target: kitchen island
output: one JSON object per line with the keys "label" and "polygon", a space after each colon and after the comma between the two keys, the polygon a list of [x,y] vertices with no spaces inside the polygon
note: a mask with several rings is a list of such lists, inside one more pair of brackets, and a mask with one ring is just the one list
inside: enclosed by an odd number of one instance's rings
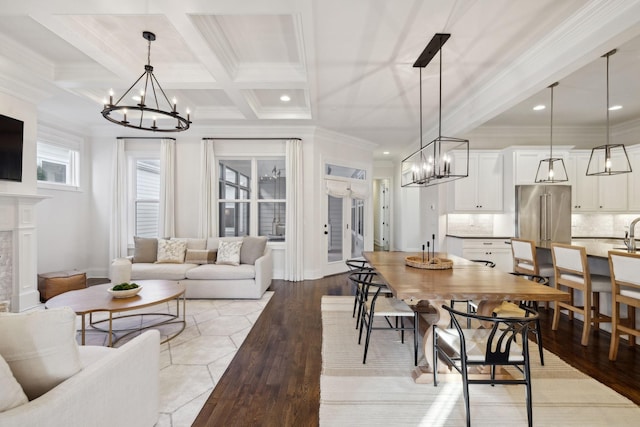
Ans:
{"label": "kitchen island", "polygon": [[[570,243],[572,245],[585,247],[587,255],[590,273],[610,276],[608,260],[608,252],[612,250],[622,252],[628,252],[622,239],[602,238],[573,238]],[[536,242],[538,263],[539,262],[552,264],[551,250],[550,250],[552,242]]]}

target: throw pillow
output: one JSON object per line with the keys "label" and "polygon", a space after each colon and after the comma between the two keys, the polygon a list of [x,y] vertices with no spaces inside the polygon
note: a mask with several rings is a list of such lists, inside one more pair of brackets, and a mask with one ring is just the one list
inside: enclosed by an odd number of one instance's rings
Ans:
{"label": "throw pillow", "polygon": [[69,308],[60,308],[34,311],[25,313],[0,313],[0,353],[6,361],[16,379],[23,389],[28,398],[32,400],[40,396],[75,374],[81,369],[81,364],[78,347],[76,340],[76,313]]}
{"label": "throw pillow", "polygon": [[186,248],[186,242],[177,240],[158,239],[158,246],[157,259],[156,263],[183,263],[185,258]]}
{"label": "throw pillow", "polygon": [[214,264],[216,261],[216,251],[190,249],[186,249],[185,263],[198,264]]}
{"label": "throw pillow", "polygon": [[134,253],[132,263],[153,263],[157,260],[158,244],[158,239],[152,238],[134,237]]}
{"label": "throw pillow", "polygon": [[221,264],[236,265],[236,266],[240,264],[240,257],[241,247],[243,243],[242,241],[229,241],[221,240],[219,244],[217,255],[216,264]]}
{"label": "throw pillow", "polygon": [[243,243],[241,248],[240,259],[240,263],[245,264],[249,264],[253,265],[257,259],[261,257],[264,253],[267,241],[267,237],[262,237],[244,236]]}
{"label": "throw pillow", "polygon": [[22,388],[15,378],[10,368],[4,359],[0,354],[0,412],[2,412],[26,403],[29,401]]}

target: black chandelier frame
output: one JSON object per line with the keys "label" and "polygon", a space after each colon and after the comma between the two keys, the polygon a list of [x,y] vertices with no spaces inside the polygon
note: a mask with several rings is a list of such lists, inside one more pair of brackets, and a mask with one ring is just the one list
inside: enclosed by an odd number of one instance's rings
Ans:
{"label": "black chandelier frame", "polygon": [[[148,41],[148,61],[144,68],[145,70],[114,104],[113,95],[109,95],[109,102],[105,104],[101,113],[103,117],[111,122],[125,127],[156,132],[178,132],[188,130],[191,124],[190,115],[187,109],[187,118],[181,116],[177,109],[177,102],[171,103],[154,74],[150,59],[151,42],[156,39],[155,34],[149,31],[144,31],[141,36]],[[121,101],[130,94],[130,93],[144,77],[144,88],[140,96],[140,103],[133,105],[120,105]],[[167,127],[157,126],[162,119],[169,119],[176,120],[176,125]],[[140,117],[130,122],[127,118],[128,111],[140,111]],[[118,120],[110,114],[115,111],[123,112],[123,120]],[[148,101],[149,87],[150,87],[153,100],[151,106],[146,104],[144,100]],[[167,110],[163,110],[159,105],[166,102]],[[145,121],[145,113],[153,118]]]}

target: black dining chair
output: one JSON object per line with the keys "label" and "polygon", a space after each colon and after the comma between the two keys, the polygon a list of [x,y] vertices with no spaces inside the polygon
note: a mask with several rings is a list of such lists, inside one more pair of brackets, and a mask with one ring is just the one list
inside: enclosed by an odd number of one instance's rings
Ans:
{"label": "black dining chair", "polygon": [[[377,276],[376,272],[365,273],[359,272],[349,274],[349,279],[362,288],[361,314],[358,344],[361,343],[363,331],[366,327],[366,335],[363,359],[365,365],[372,332],[374,330],[395,330],[401,332],[401,342],[404,343],[405,331],[412,331],[414,344],[414,365],[417,366],[418,352],[418,312],[413,310],[407,303],[383,292],[386,287]],[[384,323],[374,326],[375,319],[384,319]],[[405,318],[412,318],[412,325],[405,325]]]}
{"label": "black dining chair", "polygon": [[[539,314],[526,307],[522,308],[526,315],[519,317],[482,316],[477,314],[459,312],[443,304],[443,309],[447,310],[451,316],[453,328],[444,329],[436,325],[432,326],[434,339],[433,354],[434,365],[433,370],[434,386],[438,386],[438,359],[440,358],[455,369],[461,374],[463,383],[463,394],[466,412],[466,425],[471,426],[469,384],[483,384],[526,385],[526,402],[528,425],[532,427],[532,401],[530,363],[527,335],[529,331],[535,324]],[[503,366],[515,367],[517,371],[512,374],[496,376],[496,369]],[[469,368],[481,368],[489,367],[490,373],[470,376]],[[483,326],[479,328],[462,328],[469,320],[473,320]]]}
{"label": "black dining chair", "polygon": [[[524,316],[525,312],[525,307],[538,313],[539,305],[537,301],[520,301],[516,302],[504,302],[492,312],[496,315],[503,317],[513,317]],[[535,325],[530,330],[535,336],[538,347],[541,365],[544,365],[543,345],[542,338],[542,332],[539,318],[535,321]],[[548,285],[549,281],[548,278],[538,275],[525,273],[511,272],[512,275],[519,276],[531,281],[545,285]]]}
{"label": "black dining chair", "polygon": [[[347,259],[345,262],[350,271],[354,273],[360,273],[364,281],[368,273],[372,273],[375,270],[370,266],[366,260],[360,259]],[[358,329],[361,315],[362,303],[362,287],[356,282],[350,280],[354,287],[354,304],[352,317],[356,318],[356,324],[355,328]],[[391,292],[385,284],[381,291],[381,293],[390,294]]]}
{"label": "black dining chair", "polygon": [[[455,309],[455,303],[465,303],[466,307],[467,313],[477,313],[477,305],[474,301],[470,300],[450,300],[450,307]],[[495,263],[487,260],[482,260],[474,259],[469,261],[471,261],[475,263],[482,264],[487,267],[491,268],[495,268]],[[470,327],[469,323],[466,327]]]}

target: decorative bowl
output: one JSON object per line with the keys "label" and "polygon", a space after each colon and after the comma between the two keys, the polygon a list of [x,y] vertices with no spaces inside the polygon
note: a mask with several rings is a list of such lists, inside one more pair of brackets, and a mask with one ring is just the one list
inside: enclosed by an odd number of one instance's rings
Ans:
{"label": "decorative bowl", "polygon": [[113,288],[109,288],[107,291],[111,294],[113,298],[127,298],[132,297],[138,294],[142,288],[142,286],[138,286],[137,288],[125,290],[115,290],[114,292]]}
{"label": "decorative bowl", "polygon": [[414,256],[406,256],[405,261],[406,265],[416,268],[436,270],[440,270],[451,269],[453,265],[453,261],[449,259],[443,258],[438,258],[422,259],[422,257]]}

